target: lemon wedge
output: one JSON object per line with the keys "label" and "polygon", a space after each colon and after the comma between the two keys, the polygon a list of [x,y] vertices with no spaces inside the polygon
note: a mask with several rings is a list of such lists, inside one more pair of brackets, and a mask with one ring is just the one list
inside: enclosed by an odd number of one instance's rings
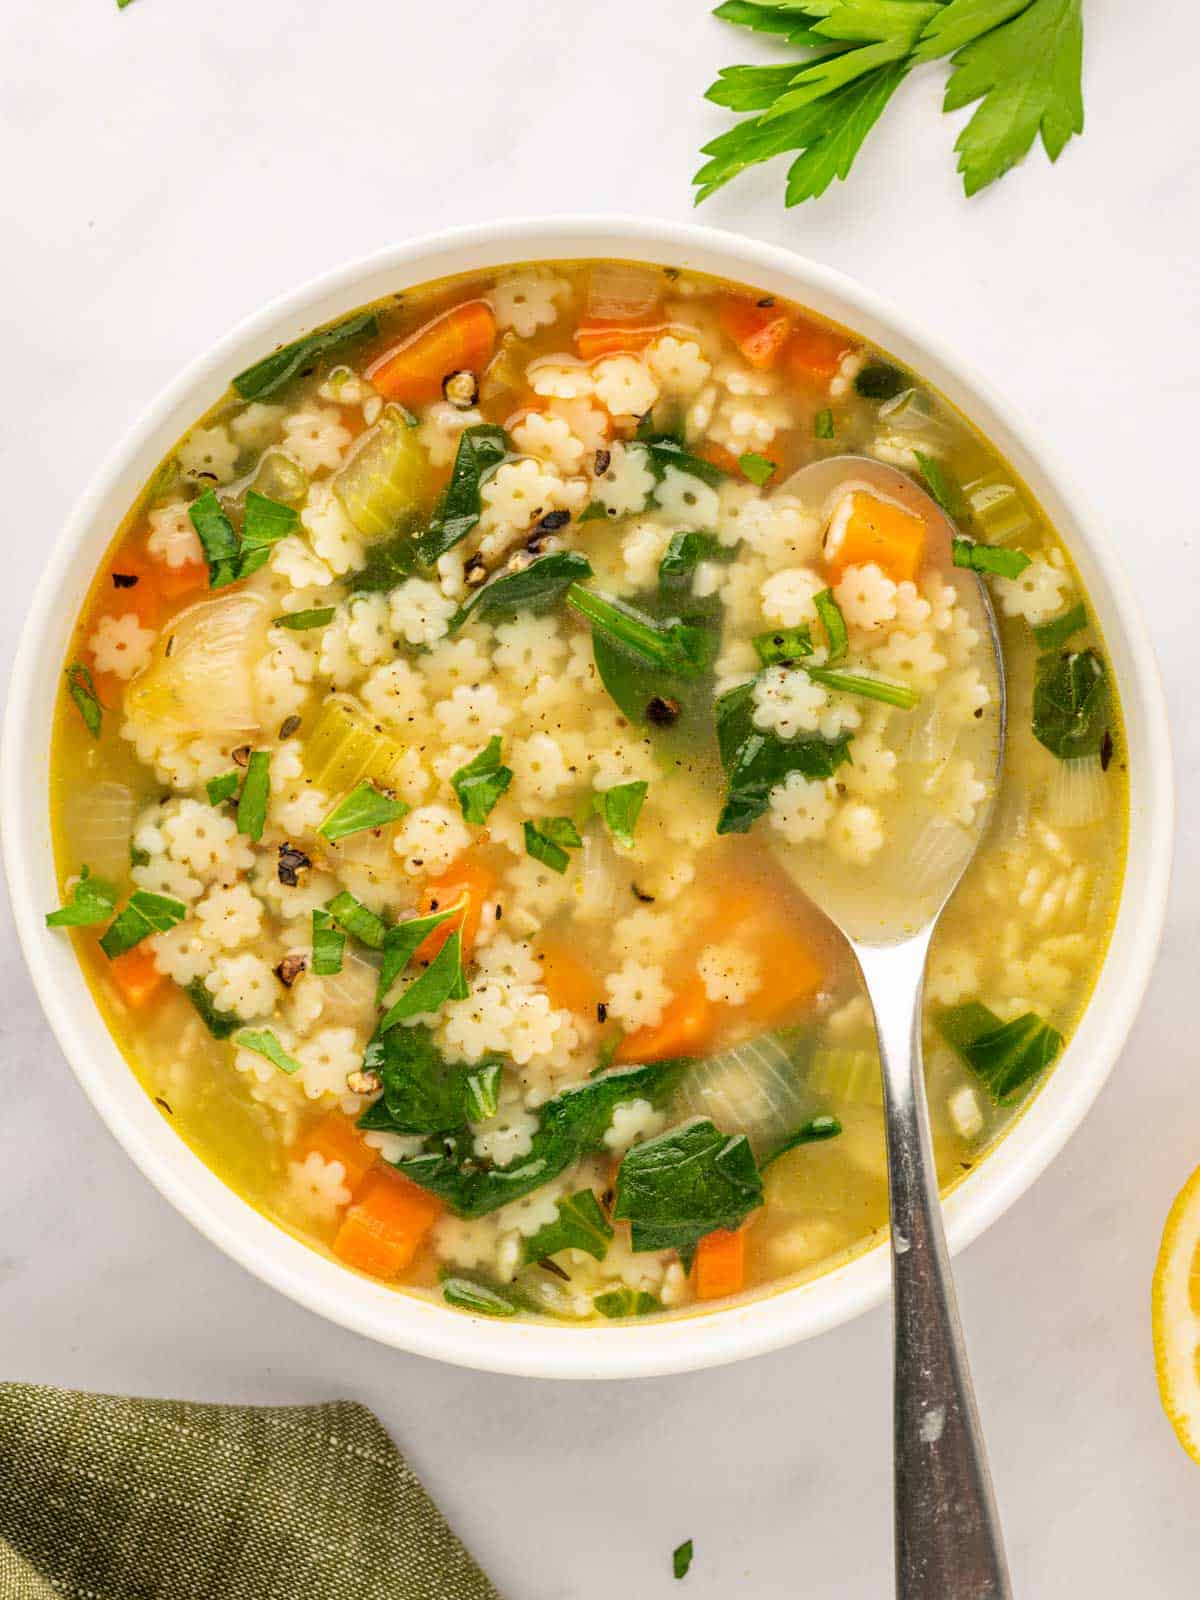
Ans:
{"label": "lemon wedge", "polygon": [[1196,1171],[1175,1200],[1166,1223],[1154,1275],[1152,1295],[1152,1321],[1156,1371],[1163,1406],[1185,1451],[1200,1465],[1200,1169]]}

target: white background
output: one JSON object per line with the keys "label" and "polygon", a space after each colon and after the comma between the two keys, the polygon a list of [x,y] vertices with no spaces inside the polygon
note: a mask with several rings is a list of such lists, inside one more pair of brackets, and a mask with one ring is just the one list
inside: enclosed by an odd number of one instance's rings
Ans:
{"label": "white background", "polygon": [[[1146,1007],[1111,1084],[1059,1163],[959,1262],[959,1280],[1019,1596],[1176,1600],[1200,1589],[1200,1473],[1178,1449],[1157,1405],[1149,1336],[1149,1280],[1167,1205],[1200,1156],[1196,1034],[1198,913],[1195,781],[1200,761],[1194,400],[1200,363],[1195,86],[1200,14],[1169,0],[1087,0],[1086,133],[1051,170],[1042,155],[971,204],[958,191],[937,66],[907,83],[847,185],[795,213],[783,210],[780,165],[742,178],[704,208],[703,220],[801,250],[856,276],[944,335],[1025,406],[1102,510],[1158,639],[1172,707],[1183,795],[1169,936]],[[47,548],[87,477],[147,398],[237,319],[283,289],[361,253],[426,230],[492,216],[607,209],[685,219],[697,147],[727,120],[700,97],[719,65],[756,55],[753,39],[709,18],[704,0],[309,0],[136,0],[6,0],[0,11],[0,501],[3,523],[0,644],[6,666]],[[260,1285],[192,1232],[129,1164],[84,1101],[44,1024],[6,919],[0,932],[0,1377],[195,1399],[293,1402],[352,1396],[374,1407],[506,1596],[516,1600],[609,1600],[613,1595],[877,1600],[890,1592],[889,1332],[884,1310],[815,1342],[734,1369],[632,1385],[558,1387],[460,1372],[377,1348],[318,1320]],[[691,1534],[697,1559],[683,1590],[669,1577],[670,1549]]]}

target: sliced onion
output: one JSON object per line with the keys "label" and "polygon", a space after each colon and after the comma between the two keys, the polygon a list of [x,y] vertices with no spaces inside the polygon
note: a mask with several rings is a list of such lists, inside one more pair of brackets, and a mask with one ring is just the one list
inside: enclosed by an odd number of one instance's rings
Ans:
{"label": "sliced onion", "polygon": [[126,710],[134,720],[159,724],[168,731],[204,737],[254,732],[260,726],[251,669],[262,649],[267,617],[267,602],[257,594],[241,593],[197,604],[180,613],[163,629],[152,666],[130,684],[125,697]]}
{"label": "sliced onion", "polygon": [[930,816],[915,840],[905,852],[905,880],[915,901],[949,889],[963,868],[974,844],[975,832],[947,817]]}
{"label": "sliced onion", "polygon": [[1085,757],[1058,761],[1048,786],[1045,805],[1046,819],[1053,825],[1070,828],[1088,826],[1101,820],[1109,810],[1109,788],[1102,769],[1099,754]]}
{"label": "sliced onion", "polygon": [[811,1105],[792,1055],[776,1034],[765,1034],[728,1049],[698,1064],[686,1074],[675,1104],[688,1115],[708,1117],[726,1134],[745,1133],[758,1156],[778,1145],[803,1120]]}
{"label": "sliced onion", "polygon": [[610,918],[615,914],[619,893],[628,874],[622,875],[620,863],[610,838],[597,827],[592,825],[583,832],[583,846],[576,857],[575,912],[583,919],[593,921]]}
{"label": "sliced onion", "polygon": [[74,786],[64,806],[66,830],[73,855],[79,866],[87,865],[95,876],[118,881],[126,875],[130,866],[130,846],[136,807],[133,791],[125,785],[114,781],[106,781],[93,786]]}
{"label": "sliced onion", "polygon": [[939,766],[950,758],[958,741],[960,726],[954,724],[941,712],[936,697],[928,697],[914,713],[909,729],[908,758],[919,765],[929,767]]}
{"label": "sliced onion", "polygon": [[658,271],[633,263],[614,262],[600,264],[592,268],[589,277],[586,314],[589,320],[631,322],[651,316],[659,302],[662,280]]}
{"label": "sliced onion", "polygon": [[379,976],[379,969],[347,946],[340,973],[320,978],[324,1003],[321,1018],[323,1023],[355,1026],[373,1017],[376,1009],[375,999]]}

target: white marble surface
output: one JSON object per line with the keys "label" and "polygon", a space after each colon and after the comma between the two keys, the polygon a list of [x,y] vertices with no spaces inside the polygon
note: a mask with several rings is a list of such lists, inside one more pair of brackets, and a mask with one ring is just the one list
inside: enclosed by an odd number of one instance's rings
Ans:
{"label": "white marble surface", "polygon": [[[1166,1],[1088,0],[1087,134],[1052,171],[1041,157],[971,205],[955,189],[951,123],[937,115],[941,69],[908,83],[849,185],[797,214],[782,210],[780,169],[744,178],[706,208],[707,221],[805,250],[885,292],[945,335],[1026,405],[1104,510],[1156,630],[1172,703],[1183,798],[1175,893],[1167,941],[1147,1004],[1111,1085],[1057,1166],[959,1262],[961,1290],[1020,1596],[1168,1600],[1196,1594],[1200,1569],[1200,1475],[1177,1448],[1156,1404],[1147,1299],[1159,1228],[1173,1193],[1200,1157],[1200,1096],[1195,1079],[1198,814],[1187,784],[1200,774],[1196,681],[1197,492],[1189,483],[1200,347],[1196,123],[1189,113],[1200,15]],[[685,218],[695,150],[725,119],[699,97],[717,66],[751,52],[697,0],[466,0],[438,7],[418,0],[142,0],[120,13],[113,0],[7,0],[0,12],[0,135],[4,175],[0,246],[0,449],[5,565],[0,594],[0,649],[7,664],[47,543],[99,458],[145,400],[230,323],[282,288],[395,238],[479,217],[589,208]],[[890,1591],[888,1323],[882,1310],[819,1341],[735,1369],[634,1385],[557,1388],[460,1372],[383,1350],[318,1321],[252,1279],[190,1231],[102,1131],[51,1039],[5,919],[0,938],[0,1376],[151,1394],[283,1402],[349,1395],[375,1407],[506,1595],[531,1600],[673,1595],[669,1551],[690,1534],[698,1551],[684,1594],[876,1600]]]}

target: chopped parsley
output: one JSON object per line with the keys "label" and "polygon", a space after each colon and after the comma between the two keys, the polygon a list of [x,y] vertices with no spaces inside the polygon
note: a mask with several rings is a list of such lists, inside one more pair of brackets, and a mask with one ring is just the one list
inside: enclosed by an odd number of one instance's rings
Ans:
{"label": "chopped parsley", "polygon": [[270,791],[270,767],[271,753],[267,751],[253,751],[249,756],[237,808],[237,829],[256,842],[260,841],[264,830]]}
{"label": "chopped parsley", "polygon": [[693,178],[699,202],[749,167],[786,153],[793,157],[787,174],[786,204],[790,206],[821,195],[835,179],[846,179],[861,146],[910,71],[943,56],[953,61],[942,110],[949,112],[980,102],[955,144],[966,195],[972,195],[1022,161],[1038,134],[1051,161],[1055,161],[1072,135],[1082,133],[1082,0],[954,0],[951,4],[893,3],[889,0],[725,0],[714,14],[730,22],[772,36],[805,55],[776,64],[726,67],[706,94],[715,104],[749,114],[703,148],[709,158]]}
{"label": "chopped parsley", "polygon": [[985,545],[964,537],[956,536],[952,542],[952,557],[954,566],[1009,579],[1017,578],[1031,563],[1031,558],[1019,549]]}
{"label": "chopped parsley", "polygon": [[842,660],[848,652],[849,638],[847,625],[831,589],[826,589],[815,594],[813,603],[826,634],[828,647],[827,663],[833,665]]}
{"label": "chopped parsley", "polygon": [[59,909],[45,916],[46,927],[91,926],[109,920],[113,914],[118,896],[115,888],[105,881],[92,876],[88,866],[84,865],[72,889],[69,902]]}
{"label": "chopped parsley", "polygon": [[265,564],[274,545],[295,531],[300,519],[295,509],[251,490],[246,493],[242,532],[238,533],[214,490],[208,489],[189,506],[188,514],[202,546],[209,571],[209,588],[214,589],[226,586],[253,574]]}
{"label": "chopped parsley", "polygon": [[675,1580],[681,1580],[686,1577],[692,1565],[694,1554],[694,1543],[692,1539],[687,1539],[674,1550],[672,1558],[673,1573]]}
{"label": "chopped parsley", "polygon": [[747,452],[739,457],[738,464],[743,475],[751,482],[760,487],[765,485],[774,476],[778,465],[756,452]]}
{"label": "chopped parsley", "polygon": [[335,922],[348,933],[370,948],[379,950],[383,949],[387,928],[383,920],[348,892],[344,890],[332,900],[325,909]]}
{"label": "chopped parsley", "polygon": [[202,978],[195,978],[184,990],[212,1037],[221,1040],[227,1039],[243,1025],[237,1014],[219,1011],[214,1004],[212,997]]}
{"label": "chopped parsley", "polygon": [[329,911],[315,908],[312,913],[312,971],[319,976],[332,976],[341,972],[345,947],[345,934],[334,924],[334,920]]}
{"label": "chopped parsley", "polygon": [[634,831],[648,790],[648,784],[644,779],[614,786],[597,794],[595,802],[596,810],[603,818],[612,836],[628,848],[632,848]]}
{"label": "chopped parsley", "polygon": [[525,846],[527,854],[560,874],[565,873],[569,864],[568,850],[581,848],[583,842],[575,823],[568,817],[543,818],[538,825],[526,819],[523,825]]}
{"label": "chopped parsley", "polygon": [[573,585],[592,576],[592,569],[585,556],[577,551],[560,550],[535,558],[526,566],[499,574],[472,593],[450,620],[447,632],[452,634],[472,616],[480,620],[504,620],[522,612],[540,614],[552,608]]}
{"label": "chopped parsley", "polygon": [[377,989],[377,1001],[382,1004],[385,996],[430,934],[454,916],[462,917],[468,904],[468,898],[465,894],[448,907],[436,909],[423,916],[410,918],[387,928],[382,943],[383,955]]}
{"label": "chopped parsley", "polygon": [[463,972],[461,932],[457,929],[452,932],[428,966],[409,986],[383,1017],[379,1025],[379,1032],[385,1033],[404,1020],[438,1011],[447,1000],[467,998],[469,991]]}
{"label": "chopped parsley", "polygon": [[152,934],[167,931],[185,919],[188,906],[175,898],[139,889],[134,892],[100,940],[100,947],[110,960],[126,952]]}
{"label": "chopped parsley", "polygon": [[323,607],[306,609],[280,615],[273,619],[273,625],[295,631],[305,631],[325,626],[332,621],[336,613],[336,606]]}
{"label": "chopped parsley", "polygon": [[317,829],[318,834],[330,842],[334,842],[366,830],[382,828],[404,816],[410,808],[404,801],[383,792],[369,782],[363,781],[342,800]]}
{"label": "chopped parsley", "polygon": [[513,781],[513,772],[501,762],[502,741],[500,735],[493,735],[482,751],[452,774],[451,783],[458,798],[464,819],[469,824],[482,825]]}
{"label": "chopped parsley", "polygon": [[96,693],[93,679],[88,669],[77,661],[66,669],[68,692],[92,737],[99,737],[102,720],[102,710]]}
{"label": "chopped parsley", "polygon": [[290,1076],[300,1069],[301,1063],[286,1051],[273,1031],[269,1029],[260,1030],[244,1030],[237,1035],[235,1042],[239,1047],[249,1050],[265,1058],[283,1072]]}
{"label": "chopped parsley", "polygon": [[207,781],[205,786],[210,805],[215,807],[231,799],[239,790],[242,779],[241,772],[236,769]]}

